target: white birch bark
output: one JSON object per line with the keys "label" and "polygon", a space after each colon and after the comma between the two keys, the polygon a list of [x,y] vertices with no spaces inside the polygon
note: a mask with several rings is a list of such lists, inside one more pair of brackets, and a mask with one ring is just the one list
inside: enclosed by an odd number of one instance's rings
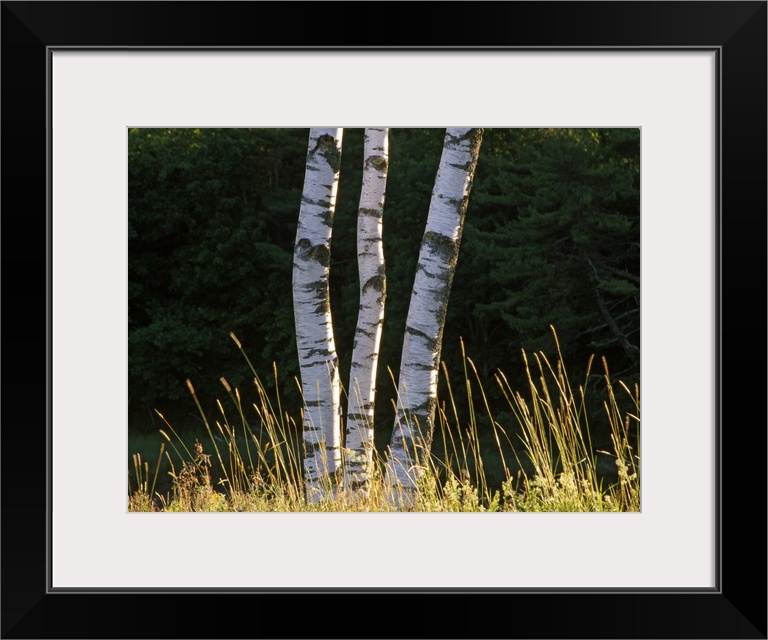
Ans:
{"label": "white birch bark", "polygon": [[382,224],[388,166],[388,128],[368,128],[365,132],[364,159],[362,186],[358,213],[357,234],[358,263],[360,287],[360,305],[351,363],[346,427],[345,458],[345,487],[354,494],[367,495],[373,462],[375,388],[386,293],[385,266],[382,239]]}
{"label": "white birch bark", "polygon": [[434,186],[407,318],[402,352],[395,423],[390,443],[385,480],[390,502],[402,509],[413,507],[416,497],[418,480],[423,474],[432,442],[437,399],[437,387],[442,338],[450,290],[455,270],[464,220],[482,138],[483,129],[448,128],[446,132],[443,150]]}
{"label": "white birch bark", "polygon": [[340,381],[332,325],[329,290],[330,245],[338,184],[343,128],[315,128],[310,130],[305,176],[293,260],[293,297],[296,335],[304,406],[303,427],[305,485],[308,502],[317,502],[329,495],[335,473],[341,465]]}

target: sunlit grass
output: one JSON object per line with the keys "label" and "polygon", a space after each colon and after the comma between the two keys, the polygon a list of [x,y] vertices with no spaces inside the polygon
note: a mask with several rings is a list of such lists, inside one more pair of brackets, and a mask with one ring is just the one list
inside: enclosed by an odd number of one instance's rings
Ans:
{"label": "sunlit grass", "polygon": [[[603,361],[604,398],[602,404],[610,428],[612,451],[596,450],[591,441],[586,399],[592,361],[583,384],[574,386],[567,376],[558,343],[558,359],[552,364],[543,353],[523,354],[528,386],[524,391],[513,390],[502,371],[493,379],[505,401],[494,409],[472,360],[463,353],[464,368],[461,388],[454,389],[443,364],[447,395],[438,405],[435,442],[419,481],[416,499],[409,510],[427,512],[631,512],[640,510],[639,434],[640,424],[639,389],[611,380],[607,363]],[[212,423],[204,413],[191,382],[187,385],[200,414],[208,440],[204,445],[199,438],[188,445],[163,416],[162,443],[155,469],[137,453],[133,457],[133,475],[128,504],[129,511],[187,512],[192,511],[304,512],[309,511],[395,511],[397,502],[390,499],[383,477],[384,461],[377,455],[366,493],[345,491],[339,481],[329,485],[325,500],[310,503],[305,500],[300,435],[301,415],[297,421],[282,410],[275,366],[275,390],[266,389],[235,336],[231,336],[252,369],[258,401],[246,409],[239,392],[221,378],[228,404],[217,401],[218,417]],[[597,454],[611,457],[616,467],[616,480],[608,484],[598,471]],[[166,494],[156,491],[159,469],[167,461],[171,488]],[[504,477],[491,482],[485,461],[492,458]],[[499,424],[494,415],[514,415],[510,423]],[[460,392],[468,414],[460,415],[457,400]],[[216,465],[220,478],[214,482],[211,470]]]}

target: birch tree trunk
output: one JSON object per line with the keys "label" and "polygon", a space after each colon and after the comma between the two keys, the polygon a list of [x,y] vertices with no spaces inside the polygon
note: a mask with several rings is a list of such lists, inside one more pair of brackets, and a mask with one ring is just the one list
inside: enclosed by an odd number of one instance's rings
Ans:
{"label": "birch tree trunk", "polygon": [[330,246],[339,175],[343,129],[312,128],[310,132],[305,175],[293,260],[293,298],[296,334],[304,408],[303,421],[304,465],[307,502],[317,502],[329,495],[334,475],[341,465],[340,379],[331,318],[329,287]]}
{"label": "birch tree trunk", "polygon": [[423,474],[430,451],[435,425],[438,374],[443,333],[449,296],[458,256],[464,220],[483,134],[483,129],[448,128],[433,191],[407,318],[402,352],[395,423],[390,443],[385,480],[390,502],[402,509],[412,507],[416,498],[418,480]]}
{"label": "birch tree trunk", "polygon": [[375,386],[386,295],[385,266],[382,239],[382,223],[388,168],[388,128],[367,128],[365,134],[363,179],[358,213],[357,234],[358,263],[360,286],[360,304],[351,362],[345,446],[345,485],[348,490],[365,496],[368,492],[373,462]]}

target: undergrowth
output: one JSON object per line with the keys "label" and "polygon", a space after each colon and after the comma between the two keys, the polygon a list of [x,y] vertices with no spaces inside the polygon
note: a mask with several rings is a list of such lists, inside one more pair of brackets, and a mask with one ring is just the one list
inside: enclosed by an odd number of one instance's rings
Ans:
{"label": "undergrowth", "polygon": [[[427,512],[635,512],[640,510],[640,409],[639,386],[630,387],[611,378],[607,363],[603,360],[604,397],[601,405],[610,428],[611,450],[596,449],[591,441],[585,389],[593,367],[590,360],[584,384],[573,386],[566,373],[558,343],[558,360],[552,364],[542,352],[524,356],[528,389],[514,391],[504,373],[498,371],[493,380],[505,400],[497,410],[491,407],[483,384],[471,359],[464,355],[463,387],[469,414],[460,417],[454,392],[443,364],[449,396],[439,405],[436,418],[436,446],[420,479],[416,501],[409,510]],[[197,438],[190,449],[169,422],[158,412],[166,428],[159,430],[164,440],[153,473],[138,453],[133,456],[134,479],[129,490],[128,507],[130,512],[260,512],[353,511],[382,512],[399,510],[385,489],[383,476],[384,460],[378,455],[366,494],[352,493],[337,486],[327,492],[327,499],[311,503],[305,500],[300,439],[296,421],[282,410],[274,366],[275,388],[271,394],[262,383],[236,336],[231,336],[252,369],[258,400],[245,410],[239,391],[221,378],[231,408],[217,401],[219,416],[212,425],[200,405],[191,382],[187,383],[210,440],[205,446]],[[495,450],[490,452],[501,461],[503,478],[500,484],[490,482],[485,464],[489,440]],[[164,495],[155,489],[161,465],[167,460],[172,489]],[[611,458],[616,474],[598,473],[598,455]],[[215,459],[223,477],[214,483],[211,471]],[[503,425],[494,419],[494,415],[514,415],[514,420]],[[176,452],[176,464],[168,450]]]}

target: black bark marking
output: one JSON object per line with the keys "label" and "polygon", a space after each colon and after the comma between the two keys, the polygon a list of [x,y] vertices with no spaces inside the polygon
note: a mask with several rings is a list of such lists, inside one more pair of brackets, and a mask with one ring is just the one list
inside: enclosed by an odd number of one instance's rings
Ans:
{"label": "black bark marking", "polygon": [[308,454],[315,454],[319,452],[322,448],[320,443],[312,441],[313,442],[305,442],[305,446]]}
{"label": "black bark marking", "polygon": [[[437,345],[437,340],[423,332],[408,326],[405,328],[405,332],[422,339],[426,342],[428,347],[430,351],[434,352]],[[418,363],[414,363],[415,367]],[[427,368],[431,368],[431,366]]]}

